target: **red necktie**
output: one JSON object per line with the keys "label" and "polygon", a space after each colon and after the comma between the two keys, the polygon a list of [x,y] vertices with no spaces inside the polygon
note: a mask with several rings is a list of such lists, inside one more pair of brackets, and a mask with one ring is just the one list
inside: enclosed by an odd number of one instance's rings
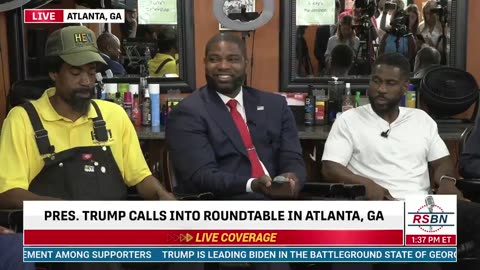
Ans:
{"label": "red necktie", "polygon": [[243,142],[246,148],[251,165],[252,170],[251,177],[257,178],[265,174],[252,141],[248,128],[244,120],[240,114],[237,109],[237,104],[238,102],[234,99],[232,99],[227,102],[227,105],[230,109],[230,113],[232,118],[235,123],[240,134]]}

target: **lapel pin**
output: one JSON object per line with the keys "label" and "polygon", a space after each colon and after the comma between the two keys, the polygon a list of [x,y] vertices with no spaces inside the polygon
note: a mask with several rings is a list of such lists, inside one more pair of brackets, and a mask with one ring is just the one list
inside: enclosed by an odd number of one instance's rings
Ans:
{"label": "lapel pin", "polygon": [[89,165],[85,165],[84,167],[84,171],[87,172],[93,173],[95,170],[94,166]]}
{"label": "lapel pin", "polygon": [[257,111],[263,111],[264,110],[264,106],[257,106]]}

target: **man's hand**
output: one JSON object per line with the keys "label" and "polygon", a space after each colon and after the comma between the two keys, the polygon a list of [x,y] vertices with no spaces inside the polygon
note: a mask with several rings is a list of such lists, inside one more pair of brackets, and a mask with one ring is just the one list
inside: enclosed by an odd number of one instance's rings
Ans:
{"label": "man's hand", "polygon": [[261,193],[265,195],[270,196],[270,188],[272,184],[272,180],[268,175],[264,175],[260,177],[255,179],[251,182],[251,187],[252,191],[257,193]]}
{"label": "man's hand", "polygon": [[135,186],[139,194],[143,199],[148,200],[175,200],[175,198],[172,194],[165,190],[165,189],[156,178],[151,175],[145,178],[139,183]]}
{"label": "man's hand", "polygon": [[15,232],[7,228],[0,226],[0,235],[3,234],[14,234]]}
{"label": "man's hand", "polygon": [[292,172],[288,172],[280,175],[290,180],[289,181],[290,189],[293,196],[296,196],[300,190],[299,189],[300,185],[299,184],[300,181],[296,175]]}
{"label": "man's hand", "polygon": [[457,195],[457,199],[460,200],[469,200],[465,198],[464,197],[461,191],[456,187],[454,182],[452,181],[441,181],[441,182],[437,190],[436,194],[448,194]]}
{"label": "man's hand", "polygon": [[279,199],[288,199],[295,198],[298,193],[299,181],[298,177],[293,173],[292,172],[288,172],[280,175],[278,176],[283,177],[288,181],[284,182],[276,182],[275,179],[272,182],[271,192],[270,194],[272,198]]}
{"label": "man's hand", "polygon": [[388,190],[374,182],[375,181],[370,181],[369,183],[365,185],[366,189],[366,195],[369,201],[370,200],[395,200]]}

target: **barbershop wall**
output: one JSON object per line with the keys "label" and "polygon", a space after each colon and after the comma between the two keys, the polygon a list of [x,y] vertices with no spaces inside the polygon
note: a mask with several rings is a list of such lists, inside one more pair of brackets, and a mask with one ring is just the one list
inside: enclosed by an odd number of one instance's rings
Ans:
{"label": "barbershop wall", "polygon": [[468,25],[467,46],[467,70],[474,75],[478,83],[480,83],[480,36],[478,33],[478,27],[480,24],[480,16],[478,16],[478,12],[480,9],[480,1],[476,0],[470,0],[469,3]]}
{"label": "barbershop wall", "polygon": [[9,75],[8,66],[9,66],[8,61],[7,39],[6,18],[5,13],[0,11],[0,128],[2,122],[5,117],[6,111],[6,99],[8,92],[7,92],[10,87]]}
{"label": "barbershop wall", "polygon": [[[279,42],[280,28],[280,0],[275,0],[276,10],[274,16],[270,22],[258,30],[255,36],[254,61],[254,73],[252,86],[269,91],[279,91],[279,62],[280,46]],[[213,15],[212,6],[213,0],[204,0],[200,1],[195,1],[195,38],[196,70],[197,86],[205,85],[205,78],[203,62],[205,44],[210,37],[219,32],[218,27],[218,23]],[[480,40],[480,35],[474,32],[477,30],[474,26],[480,25],[480,16],[474,12],[480,10],[480,1],[474,0],[470,0],[469,3],[467,50],[467,70],[473,74],[480,83],[480,80]],[[10,87],[8,67],[7,44],[7,36],[5,12],[0,12],[0,53],[2,57],[0,59],[0,123],[2,123],[5,116],[6,106],[6,96]],[[252,36],[247,38],[249,58],[252,50]],[[261,1],[257,1],[257,10],[262,10]],[[250,86],[250,70],[248,70],[248,81]]]}

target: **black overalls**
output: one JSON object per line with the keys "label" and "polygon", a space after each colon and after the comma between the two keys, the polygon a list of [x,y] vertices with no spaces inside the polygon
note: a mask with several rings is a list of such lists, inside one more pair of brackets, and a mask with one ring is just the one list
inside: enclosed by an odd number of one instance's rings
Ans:
{"label": "black overalls", "polygon": [[48,136],[48,132],[44,129],[37,112],[32,104],[28,103],[23,105],[27,112],[35,133],[35,139],[40,153],[44,158],[45,165],[40,172],[32,181],[29,186],[29,191],[42,196],[47,196],[69,200],[125,200],[127,196],[127,188],[124,182],[122,175],[114,158],[110,148],[106,143],[109,138],[109,133],[106,128],[106,124],[96,103],[92,100],[92,104],[98,116],[93,119],[93,133],[84,136],[91,136],[95,146],[76,147],[55,154],[55,147],[51,145]]}
{"label": "black overalls", "polygon": [[[44,129],[37,112],[33,105],[29,103],[23,105],[27,112],[35,133],[35,139],[40,153],[44,158],[45,164],[41,171],[32,181],[29,186],[29,191],[38,195],[47,196],[69,200],[125,200],[127,196],[127,188],[110,148],[107,144],[109,137],[109,132],[106,128],[106,124],[96,102],[91,102],[98,116],[93,119],[93,133],[84,136],[91,136],[95,146],[76,147],[57,153],[54,146],[49,143],[48,132]],[[52,269],[77,270],[107,270],[120,269],[120,264],[114,263],[70,263],[66,264],[58,264]]]}

